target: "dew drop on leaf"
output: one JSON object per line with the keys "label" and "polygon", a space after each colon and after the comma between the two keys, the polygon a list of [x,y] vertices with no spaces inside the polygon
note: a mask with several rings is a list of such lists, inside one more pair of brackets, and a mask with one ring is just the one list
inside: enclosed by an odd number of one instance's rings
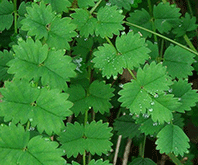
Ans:
{"label": "dew drop on leaf", "polygon": [[156,121],[154,124],[153,122],[153,126],[157,126],[158,125]]}
{"label": "dew drop on leaf", "polygon": [[170,94],[172,91],[172,89],[167,90],[169,91]]}
{"label": "dew drop on leaf", "polygon": [[149,110],[148,108],[149,112],[150,112],[154,111],[153,110],[151,107]]}
{"label": "dew drop on leaf", "polygon": [[154,105],[154,102],[151,102],[151,105]]}
{"label": "dew drop on leaf", "polygon": [[181,101],[181,98],[178,98],[178,101]]}
{"label": "dew drop on leaf", "polygon": [[31,122],[34,120],[31,118],[28,120]]}

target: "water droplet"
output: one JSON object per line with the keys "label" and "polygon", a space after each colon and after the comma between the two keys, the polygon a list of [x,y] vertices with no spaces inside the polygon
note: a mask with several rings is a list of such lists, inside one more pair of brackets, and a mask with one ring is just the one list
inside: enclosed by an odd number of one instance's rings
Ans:
{"label": "water droplet", "polygon": [[119,87],[122,88],[123,88],[123,84],[119,84]]}
{"label": "water droplet", "polygon": [[178,147],[175,147],[175,150],[178,150]]}
{"label": "water droplet", "polygon": [[158,94],[156,93],[154,96],[154,98],[158,98]]}
{"label": "water droplet", "polygon": [[63,150],[63,153],[66,153],[66,150]]}
{"label": "water droplet", "polygon": [[131,116],[134,114],[130,113],[128,114]]}
{"label": "water droplet", "polygon": [[181,101],[181,98],[178,98],[178,101]]}
{"label": "water droplet", "polygon": [[91,109],[91,106],[88,108]]}
{"label": "water droplet", "polygon": [[123,32],[120,33],[123,35],[125,35],[126,34],[124,30]]}
{"label": "water droplet", "polygon": [[155,123],[154,121],[153,126],[157,126],[158,125],[156,121]]}
{"label": "water droplet", "polygon": [[170,88],[168,91],[170,92],[168,93],[170,93],[174,90]]}
{"label": "water droplet", "polygon": [[106,6],[111,6],[111,3],[109,1],[107,4],[106,2]]}
{"label": "water droplet", "polygon": [[149,112],[150,112],[154,111],[153,110],[151,107],[149,110],[148,108]]}
{"label": "water droplet", "polygon": [[89,38],[85,38],[84,41],[87,41],[88,39]]}
{"label": "water droplet", "polygon": [[117,11],[121,14],[123,13],[123,10],[122,11],[121,9]]}
{"label": "water droplet", "polygon": [[28,120],[31,122],[34,120],[31,118]]}
{"label": "water droplet", "polygon": [[146,113],[144,114],[143,115],[144,118],[149,118],[149,114]]}
{"label": "water droplet", "polygon": [[183,26],[181,25],[180,23],[179,27]]}
{"label": "water droplet", "polygon": [[30,127],[29,130],[30,131],[34,131],[36,129],[34,127]]}
{"label": "water droplet", "polygon": [[66,130],[63,130],[63,132],[66,132]]}
{"label": "water droplet", "polygon": [[154,105],[154,102],[151,102],[151,105]]}

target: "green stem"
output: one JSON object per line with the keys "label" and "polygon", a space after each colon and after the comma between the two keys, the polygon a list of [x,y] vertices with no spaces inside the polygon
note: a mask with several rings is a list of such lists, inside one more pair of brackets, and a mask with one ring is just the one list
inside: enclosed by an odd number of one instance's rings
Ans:
{"label": "green stem", "polygon": [[114,46],[110,40],[106,35],[105,38],[110,45],[114,47]]}
{"label": "green stem", "polygon": [[85,112],[84,123],[84,127],[87,123],[88,119],[88,110],[86,110]]}
{"label": "green stem", "polygon": [[145,28],[129,22],[125,21],[123,22],[125,23],[138,28],[144,30],[157,36],[164,39],[177,45],[186,50],[187,50],[192,53],[196,55],[198,55],[198,52],[195,51],[179,43],[175,41],[160,34]]}
{"label": "green stem", "polygon": [[28,120],[26,128],[26,130],[27,132],[30,128],[30,121]]}
{"label": "green stem", "polygon": [[84,151],[83,156],[83,165],[86,165],[86,151]]}
{"label": "green stem", "polygon": [[17,0],[14,0],[14,4],[13,2],[14,6],[14,28],[15,34],[19,33],[17,31]]}
{"label": "green stem", "polygon": [[140,149],[139,155],[143,158],[144,158],[144,154],[146,141],[146,135],[144,135],[144,139],[142,143],[141,142],[140,146],[139,150]]}
{"label": "green stem", "polygon": [[189,10],[192,17],[193,17],[193,13],[191,5],[189,0],[187,0]]}
{"label": "green stem", "polygon": [[167,154],[176,165],[183,165],[180,161],[173,153],[168,153],[170,154]]}
{"label": "green stem", "polygon": [[136,79],[136,78],[132,71],[128,68],[127,70],[128,70],[131,75],[134,79],[135,81]]}
{"label": "green stem", "polygon": [[92,14],[102,1],[103,0],[99,0],[94,7],[90,10],[90,14]]}
{"label": "green stem", "polygon": [[183,36],[186,42],[191,49],[197,52],[197,51],[190,40],[189,39],[187,35],[186,34]]}
{"label": "green stem", "polygon": [[[160,54],[160,58],[158,59],[162,59],[164,46],[164,39],[162,39],[161,46]],[[159,60],[158,62],[160,62]]]}

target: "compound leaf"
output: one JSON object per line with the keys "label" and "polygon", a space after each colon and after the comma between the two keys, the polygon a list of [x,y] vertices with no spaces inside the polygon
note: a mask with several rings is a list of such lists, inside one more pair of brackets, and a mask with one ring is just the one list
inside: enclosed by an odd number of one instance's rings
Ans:
{"label": "compound leaf", "polygon": [[5,125],[0,127],[0,154],[1,164],[4,165],[26,164],[35,165],[50,164],[48,165],[58,164],[56,165],[64,164],[65,160],[61,157],[63,154],[62,150],[58,149],[57,150],[58,144],[59,143],[55,142],[47,141],[43,138],[41,136],[37,136],[30,139],[30,133],[23,130],[25,129],[20,125],[16,126],[12,123],[9,127]]}
{"label": "compound leaf", "polygon": [[72,6],[71,5],[71,2],[68,0],[44,0],[44,2],[50,4],[52,6],[52,10],[53,10],[59,13],[64,12],[68,12],[68,7]]}
{"label": "compound leaf", "polygon": [[69,81],[69,78],[74,77],[76,75],[74,71],[76,67],[73,63],[71,63],[72,59],[68,56],[64,56],[64,51],[62,50],[54,51],[56,50],[48,50],[48,46],[46,45],[42,45],[40,41],[36,40],[36,42],[34,42],[30,37],[26,42],[22,40],[23,41],[19,41],[18,45],[14,46],[13,47],[15,54],[15,59],[11,60],[7,65],[11,67],[8,69],[8,73],[13,74],[15,74],[16,79],[17,78],[25,78],[29,80],[33,79],[37,81],[41,78],[42,85],[49,85],[50,88],[57,88],[62,90],[66,90],[67,86],[66,81]]}
{"label": "compound leaf", "polygon": [[12,120],[14,124],[19,122],[23,124],[29,120],[34,128],[36,125],[38,130],[41,134],[44,131],[51,136],[52,132],[59,133],[64,126],[63,120],[64,120],[66,116],[69,116],[73,113],[69,109],[72,105],[71,101],[67,101],[68,96],[66,93],[62,93],[58,90],[48,90],[45,88],[40,89],[31,87],[29,83],[24,80],[16,80],[12,82],[5,82],[5,88],[1,88],[0,90],[3,96],[3,100],[0,104],[0,115],[3,116],[6,122]]}
{"label": "compound leaf", "polygon": [[109,162],[108,160],[104,161],[100,159],[96,161],[93,159],[92,159],[89,164],[90,165],[113,165],[110,163]]}
{"label": "compound leaf", "polygon": [[119,33],[120,30],[124,30],[124,27],[122,26],[122,22],[124,18],[124,16],[118,11],[116,6],[111,7],[109,6],[105,6],[100,8],[97,14],[97,25],[95,31],[96,36],[100,35],[102,38],[107,37],[113,38],[113,34],[118,35],[119,35],[120,31]]}
{"label": "compound leaf", "polygon": [[114,5],[116,5],[120,8],[123,8],[129,11],[131,8],[131,7],[136,8],[138,7],[138,3],[141,3],[143,1],[141,0],[132,0],[134,1],[128,0],[110,0],[110,3]]}
{"label": "compound leaf", "polygon": [[156,165],[156,163],[151,160],[152,159],[146,158],[138,157],[140,158],[136,158],[128,165]]}
{"label": "compound leaf", "polygon": [[66,129],[60,135],[59,139],[62,145],[61,148],[64,149],[67,156],[68,157],[74,156],[75,158],[79,153],[83,154],[85,150],[89,152],[93,155],[95,154],[100,155],[103,153],[106,154],[111,148],[112,143],[109,140],[112,135],[111,133],[110,133],[112,129],[110,127],[109,128],[107,123],[102,123],[101,121],[97,122],[94,121],[89,124],[85,124],[87,125],[85,127],[76,122],[74,124],[68,123]]}
{"label": "compound leaf", "polygon": [[133,117],[128,115],[124,115],[119,118],[115,120],[114,125],[114,129],[119,132],[116,134],[121,135],[125,138],[129,138],[131,139],[136,136],[137,136],[137,138],[140,133],[141,132],[137,129],[139,129],[139,125],[137,124],[135,124],[135,122],[133,118],[131,118]]}
{"label": "compound leaf", "polygon": [[198,95],[197,90],[192,90],[191,86],[192,85],[187,82],[188,81],[182,80],[178,80],[180,81],[174,81],[174,83],[171,87],[171,93],[175,95],[175,97],[178,97],[179,99],[180,104],[181,102],[181,106],[180,106],[176,109],[175,110],[175,111],[184,113],[186,111],[190,111],[191,109],[191,107],[195,106],[198,101]]}
{"label": "compound leaf", "polygon": [[181,14],[179,13],[180,9],[178,7],[177,9],[175,5],[170,5],[169,2],[165,3],[160,2],[157,6],[154,6],[153,13],[155,21],[154,22],[157,29],[158,29],[160,33],[168,33],[172,28],[177,26],[178,25],[180,20],[179,18]]}
{"label": "compound leaf", "polygon": [[192,17],[191,19],[190,14],[186,13],[184,18],[183,16],[180,21],[180,23],[177,27],[172,30],[173,33],[176,34],[176,37],[180,37],[185,35],[186,33],[187,32],[192,31],[197,29],[196,22],[196,17]]}
{"label": "compound leaf", "polygon": [[81,8],[86,8],[90,6],[94,6],[95,4],[95,2],[93,2],[97,0],[80,0],[79,2],[78,0],[78,6]]}
{"label": "compound leaf", "polygon": [[168,125],[167,125],[159,132],[157,136],[158,138],[156,142],[157,146],[156,149],[160,151],[160,153],[164,153],[166,154],[173,153],[177,156],[179,155],[183,156],[185,152],[188,152],[188,149],[190,146],[188,142],[189,142],[189,139],[180,127],[175,125],[170,124]]}
{"label": "compound leaf", "polygon": [[8,50],[4,50],[2,53],[0,50],[0,81],[4,81],[12,78],[12,75],[11,75],[7,73],[8,67],[6,64],[11,60],[14,58],[13,55],[13,53],[11,52],[6,51]]}
{"label": "compound leaf", "polygon": [[163,65],[166,66],[167,66],[167,70],[168,74],[174,78],[176,77],[179,78],[185,78],[190,75],[192,75],[193,67],[191,66],[194,61],[193,57],[195,56],[194,54],[178,46],[169,46],[166,50],[164,56],[164,60]]}
{"label": "compound leaf", "polygon": [[10,1],[5,0],[1,0],[0,3],[0,31],[2,31],[6,29],[9,30],[12,25],[13,21],[13,17],[12,14],[14,10],[13,6],[14,5],[9,2]]}
{"label": "compound leaf", "polygon": [[[151,18],[148,12],[144,9],[140,10],[136,10],[132,13],[130,13],[130,17],[127,18],[127,22],[128,21],[134,24],[138,25],[147,29],[152,30],[152,27]],[[145,37],[150,37],[153,35],[150,33],[145,31],[132,26],[129,28],[132,29],[135,33],[140,32],[143,36],[143,37],[147,38]]]}

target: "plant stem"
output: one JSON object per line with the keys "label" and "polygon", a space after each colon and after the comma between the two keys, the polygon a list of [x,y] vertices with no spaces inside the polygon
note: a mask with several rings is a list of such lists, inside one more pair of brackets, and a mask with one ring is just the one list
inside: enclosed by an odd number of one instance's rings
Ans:
{"label": "plant stem", "polygon": [[132,71],[128,68],[127,70],[128,70],[131,75],[134,79],[135,81],[136,79],[136,78]]}
{"label": "plant stem", "polygon": [[90,10],[90,13],[91,15],[94,11],[99,5],[102,1],[103,0],[99,0],[94,7]]}
{"label": "plant stem", "polygon": [[132,23],[125,21],[123,22],[125,23],[138,28],[146,31],[156,35],[157,36],[161,37],[162,38],[175,44],[186,50],[191,51],[189,52],[196,54],[194,55],[198,55],[198,52],[195,51],[177,42],[171,39],[160,34],[145,28]]}
{"label": "plant stem", "polygon": [[144,135],[144,139],[140,146],[140,151],[139,155],[143,158],[144,158],[144,154],[146,141],[146,135]]}
{"label": "plant stem", "polygon": [[117,142],[116,147],[115,153],[113,161],[113,165],[116,165],[118,155],[119,151],[120,143],[121,143],[122,135],[119,135],[118,138]]}
{"label": "plant stem", "polygon": [[114,47],[114,46],[110,40],[106,35],[105,38],[110,45]]}
{"label": "plant stem", "polygon": [[173,153],[168,153],[170,154],[167,154],[176,165],[183,165],[180,161]]}
{"label": "plant stem", "polygon": [[17,31],[17,0],[14,0],[14,4],[13,2],[14,6],[14,30],[15,34],[19,33]]}
{"label": "plant stem", "polygon": [[129,154],[132,141],[132,139],[129,139],[129,137],[125,148],[123,159],[123,161],[122,165],[127,165],[128,159]]}
{"label": "plant stem", "polygon": [[28,120],[26,128],[26,131],[28,131],[30,127],[30,121]]}
{"label": "plant stem", "polygon": [[191,49],[197,52],[197,51],[190,40],[189,39],[187,35],[185,34],[183,37],[188,45]]}
{"label": "plant stem", "polygon": [[86,165],[86,151],[84,151],[83,156],[83,165]]}
{"label": "plant stem", "polygon": [[[84,128],[86,126],[88,119],[88,110],[85,111],[84,124]],[[86,150],[84,150],[83,157],[83,165],[86,165]]]}

